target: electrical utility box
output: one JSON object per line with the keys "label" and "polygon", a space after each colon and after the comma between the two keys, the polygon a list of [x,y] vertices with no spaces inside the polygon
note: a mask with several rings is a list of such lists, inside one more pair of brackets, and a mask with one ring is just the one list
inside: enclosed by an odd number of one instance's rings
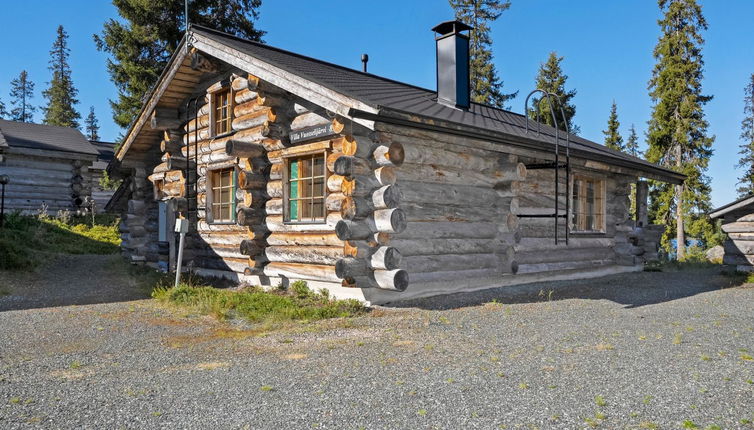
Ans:
{"label": "electrical utility box", "polygon": [[189,223],[187,219],[183,218],[177,218],[175,223],[175,227],[174,231],[177,233],[182,233],[184,234],[188,232],[188,225]]}

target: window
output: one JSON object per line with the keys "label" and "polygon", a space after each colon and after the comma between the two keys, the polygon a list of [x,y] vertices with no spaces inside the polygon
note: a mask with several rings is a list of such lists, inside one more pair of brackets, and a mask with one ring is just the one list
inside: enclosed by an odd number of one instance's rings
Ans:
{"label": "window", "polygon": [[210,172],[210,183],[211,189],[210,200],[211,213],[211,222],[218,223],[227,223],[235,221],[235,173],[233,168],[214,170]]}
{"label": "window", "polygon": [[212,94],[213,108],[213,132],[215,136],[227,133],[231,131],[231,126],[233,106],[232,99],[232,93],[230,88],[225,88]]}
{"label": "window", "polygon": [[324,222],[326,217],[325,201],[326,195],[326,152],[286,159],[285,196],[286,200],[285,211],[285,220],[289,222]]}
{"label": "window", "polygon": [[605,232],[605,182],[601,179],[579,176],[574,176],[572,184],[572,214],[571,227],[573,232]]}

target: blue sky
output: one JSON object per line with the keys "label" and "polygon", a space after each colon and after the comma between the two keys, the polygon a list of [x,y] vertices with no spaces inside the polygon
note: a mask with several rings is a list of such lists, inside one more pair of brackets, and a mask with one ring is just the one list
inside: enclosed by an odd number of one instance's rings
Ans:
{"label": "blue sky", "polygon": [[[624,137],[632,122],[642,137],[651,111],[651,104],[646,87],[654,62],[651,54],[659,33],[656,22],[660,14],[653,0],[575,1],[549,0],[513,0],[511,9],[492,25],[495,62],[506,89],[524,94],[531,90],[538,66],[552,50],[565,57],[563,68],[569,77],[568,86],[577,90],[575,123],[579,125],[584,137],[601,142],[611,102],[616,100]],[[428,88],[435,88],[433,25],[453,17],[446,0],[430,0],[363,2],[335,0],[325,2],[265,0],[262,7],[259,27],[267,31],[265,41],[271,45],[359,69],[361,52],[370,55],[369,72]],[[24,68],[36,84],[35,105],[43,104],[41,93],[51,76],[46,67],[57,24],[63,24],[70,35],[71,61],[74,82],[78,90],[82,117],[93,104],[100,120],[103,139],[115,139],[121,131],[112,121],[108,100],[116,97],[116,91],[106,72],[106,56],[96,50],[91,35],[100,31],[104,20],[117,15],[109,1],[76,0],[56,1],[27,0],[22,2],[2,1],[3,24],[0,28],[0,41],[3,51],[0,73],[0,99],[8,104],[9,83]],[[700,1],[710,28],[706,33],[704,92],[715,96],[706,109],[711,134],[716,135],[715,150],[708,174],[712,177],[713,205],[720,205],[734,198],[736,181],[741,172],[735,169],[743,109],[743,88],[754,69],[754,46],[750,22],[754,12],[754,2],[747,0],[707,1]],[[512,101],[513,111],[523,111],[523,96]]]}

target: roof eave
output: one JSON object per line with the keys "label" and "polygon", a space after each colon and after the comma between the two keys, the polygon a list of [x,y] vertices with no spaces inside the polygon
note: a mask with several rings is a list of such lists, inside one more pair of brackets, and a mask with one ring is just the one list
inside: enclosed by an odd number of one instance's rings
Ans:
{"label": "roof eave", "polygon": [[[378,114],[351,109],[350,116],[368,119],[377,122],[382,122],[413,127],[491,141],[520,147],[526,149],[547,152],[542,146],[542,142],[502,132],[497,132],[460,123],[439,120],[434,118],[425,118],[413,113],[408,113],[384,107],[380,107]],[[685,175],[658,166],[654,167],[619,159],[611,158],[607,160],[589,152],[571,148],[572,156],[588,160],[611,164],[622,167],[636,170],[641,172],[648,178],[674,184],[680,184],[686,179]]]}

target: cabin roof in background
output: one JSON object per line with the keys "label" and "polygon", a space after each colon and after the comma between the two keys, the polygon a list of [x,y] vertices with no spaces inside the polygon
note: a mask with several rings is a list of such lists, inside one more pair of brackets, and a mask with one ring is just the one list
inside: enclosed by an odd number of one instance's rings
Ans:
{"label": "cabin roof in background", "polygon": [[109,142],[93,140],[88,141],[98,150],[99,154],[98,158],[92,165],[92,169],[104,170],[107,166],[109,162],[113,160],[114,156],[116,142]]}
{"label": "cabin roof in background", "polygon": [[[371,106],[380,111],[386,110],[395,112],[422,116],[430,119],[450,122],[485,130],[537,141],[543,150],[552,151],[555,140],[555,128],[540,124],[540,132],[536,133],[537,123],[529,121],[530,132],[526,133],[526,119],[523,115],[474,102],[466,112],[437,102],[437,92],[326,62],[192,24],[192,32],[208,37],[228,47],[251,56]],[[622,152],[610,149],[605,146],[571,134],[570,144],[576,155],[586,154],[599,161],[618,164],[658,174],[678,181],[684,179],[683,175]],[[564,143],[565,133],[561,132],[561,143]]]}
{"label": "cabin roof in background", "polygon": [[24,148],[85,154],[90,155],[99,155],[100,153],[95,146],[91,144],[79,130],[72,128],[4,120],[0,119],[0,134],[9,148]]}
{"label": "cabin roof in background", "polygon": [[739,210],[748,209],[754,213],[754,195],[748,195],[746,196],[715,209],[709,213],[711,218],[718,218],[723,216],[728,213]]}

